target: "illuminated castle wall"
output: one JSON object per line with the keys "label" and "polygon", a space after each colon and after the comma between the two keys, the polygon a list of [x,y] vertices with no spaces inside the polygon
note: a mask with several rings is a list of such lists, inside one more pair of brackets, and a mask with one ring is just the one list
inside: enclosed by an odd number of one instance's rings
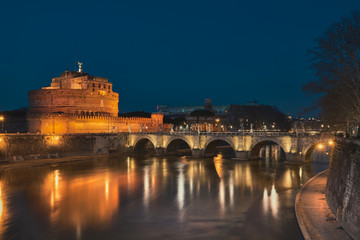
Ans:
{"label": "illuminated castle wall", "polygon": [[66,71],[59,77],[53,78],[50,86],[37,90],[33,90],[29,92],[29,112],[28,119],[30,132],[37,132],[46,134],[53,133],[65,134],[76,133],[109,133],[133,131],[133,132],[144,131],[151,131],[166,130],[170,126],[163,126],[163,115],[158,113],[152,114],[151,118],[128,118],[118,117],[118,108],[119,94],[112,91],[112,85],[107,78],[93,76],[82,72],[81,65],[79,71]]}
{"label": "illuminated castle wall", "polygon": [[29,112],[34,113],[52,113],[56,112],[83,115],[101,115],[118,116],[118,104],[119,94],[112,91],[112,83],[108,82],[107,78],[91,76],[87,73],[70,71],[66,71],[60,75],[62,76],[52,79],[51,87],[44,87],[40,90],[34,90],[29,92]]}

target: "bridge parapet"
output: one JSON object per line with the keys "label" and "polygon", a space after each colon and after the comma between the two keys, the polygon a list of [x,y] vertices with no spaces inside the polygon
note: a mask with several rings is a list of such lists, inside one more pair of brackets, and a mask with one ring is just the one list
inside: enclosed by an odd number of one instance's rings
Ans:
{"label": "bridge parapet", "polygon": [[248,131],[240,132],[191,132],[186,131],[182,132],[133,132],[129,134],[150,135],[172,135],[170,136],[179,135],[195,135],[216,136],[260,136],[258,137],[265,136],[281,136],[304,137],[309,136],[311,137],[316,136],[320,133],[315,134],[303,133],[286,132],[274,131],[256,131],[252,132]]}
{"label": "bridge parapet", "polygon": [[135,147],[139,141],[144,140],[149,141],[153,146],[156,152],[163,154],[167,154],[169,145],[175,142],[179,143],[179,141],[186,143],[192,152],[194,157],[209,156],[209,149],[214,149],[214,146],[220,142],[225,142],[232,148],[237,158],[247,159],[251,157],[256,157],[259,153],[259,149],[266,144],[274,144],[279,146],[286,155],[287,161],[298,162],[304,162],[306,153],[317,141],[320,135],[300,134],[287,132],[271,131],[256,131],[252,132],[248,131],[242,132],[138,132],[129,133],[129,147]]}

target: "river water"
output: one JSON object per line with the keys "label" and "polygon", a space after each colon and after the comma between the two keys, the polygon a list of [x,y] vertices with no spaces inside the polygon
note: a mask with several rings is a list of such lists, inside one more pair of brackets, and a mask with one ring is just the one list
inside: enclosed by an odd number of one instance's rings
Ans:
{"label": "river water", "polygon": [[30,169],[7,171],[0,176],[0,239],[6,239],[303,239],[297,224],[294,209],[295,196],[301,185],[319,171],[326,169],[328,165],[323,163],[303,165],[291,165],[279,164],[266,160],[239,162],[228,160],[220,156],[214,158],[194,159],[183,157],[125,157],[113,156],[97,158],[90,157],[85,161],[56,166],[38,167]]}

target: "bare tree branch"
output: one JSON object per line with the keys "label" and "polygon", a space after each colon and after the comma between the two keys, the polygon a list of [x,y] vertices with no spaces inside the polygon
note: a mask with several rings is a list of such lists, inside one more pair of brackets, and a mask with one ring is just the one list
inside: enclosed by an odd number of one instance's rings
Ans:
{"label": "bare tree branch", "polygon": [[316,80],[308,83],[303,86],[303,91],[309,94],[317,95],[321,95],[316,104],[320,109],[320,116],[326,121],[335,123],[339,127],[339,122],[355,125],[360,125],[360,68],[359,64],[360,52],[360,11],[355,11],[349,15],[342,17],[340,21],[331,25],[324,34],[316,40],[317,45],[313,49],[309,50],[311,66],[316,76]]}

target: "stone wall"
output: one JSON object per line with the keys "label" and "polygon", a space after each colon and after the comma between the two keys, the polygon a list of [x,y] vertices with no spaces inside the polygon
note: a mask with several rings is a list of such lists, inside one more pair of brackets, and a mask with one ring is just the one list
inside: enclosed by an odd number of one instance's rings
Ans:
{"label": "stone wall", "polygon": [[81,134],[57,135],[23,134],[0,134],[0,161],[12,161],[45,158],[72,156],[87,155],[100,154],[107,154],[110,152],[120,152],[124,151],[124,147],[127,142],[127,136],[126,132],[121,134]]}
{"label": "stone wall", "polygon": [[59,134],[98,133],[109,133],[130,132],[128,131],[137,132],[143,131],[146,132],[156,132],[160,130],[166,131],[170,131],[171,126],[168,124],[163,124],[163,114],[152,114],[150,118],[144,118],[134,117],[126,118],[122,117],[100,116],[79,115],[59,113],[52,113],[50,114],[29,114],[28,118],[29,126],[29,132],[33,133],[50,134],[54,133]]}
{"label": "stone wall", "polygon": [[341,139],[337,141],[332,153],[330,164],[330,170],[326,188],[326,199],[330,208],[337,220],[348,233],[355,239],[360,239],[360,146],[356,141],[342,140]]}
{"label": "stone wall", "polygon": [[90,89],[49,89],[33,90],[29,92],[29,112],[38,113],[47,113],[60,112],[72,114],[91,113],[107,113],[113,116],[117,116],[118,112],[118,101],[119,97],[118,94],[111,91],[100,90],[92,91]]}

